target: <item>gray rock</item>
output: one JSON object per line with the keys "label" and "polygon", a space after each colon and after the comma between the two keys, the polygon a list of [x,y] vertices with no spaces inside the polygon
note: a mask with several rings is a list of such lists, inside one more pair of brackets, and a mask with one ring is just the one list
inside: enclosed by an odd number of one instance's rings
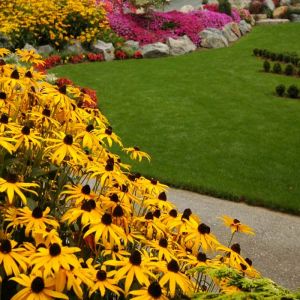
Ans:
{"label": "gray rock", "polygon": [[228,47],[228,42],[226,38],[224,36],[222,31],[214,28],[208,28],[199,33],[199,35],[201,39],[201,46],[205,48],[219,48]]}
{"label": "gray rock", "polygon": [[0,33],[0,48],[7,48],[9,49],[14,48],[12,43],[9,37],[2,33]]}
{"label": "gray rock", "polygon": [[249,6],[251,2],[251,0],[229,0],[230,4],[231,2],[232,7],[239,8],[237,9],[245,8],[249,8]]}
{"label": "gray rock", "polygon": [[256,25],[274,25],[288,23],[291,21],[288,19],[266,19],[264,20],[260,20],[256,22]]}
{"label": "gray rock", "polygon": [[75,40],[71,40],[69,45],[66,47],[66,51],[71,53],[74,54],[80,54],[85,51],[84,50],[80,42],[80,41]]}
{"label": "gray rock", "polygon": [[131,40],[129,40],[124,43],[124,47],[128,48],[132,48],[131,49],[136,51],[137,50],[138,50],[140,46],[139,47],[139,42],[137,41]]}
{"label": "gray rock", "polygon": [[49,55],[51,53],[55,51],[55,49],[50,45],[45,45],[38,47],[38,49],[37,50],[39,54],[44,55]]}
{"label": "gray rock", "polygon": [[300,22],[300,15],[298,14],[291,14],[290,18],[292,22]]}
{"label": "gray rock", "polygon": [[273,1],[271,0],[264,0],[264,5],[270,9],[272,12],[275,8],[275,6]]}
{"label": "gray rock", "polygon": [[229,42],[236,42],[234,41],[238,40],[238,36],[233,32],[232,27],[232,23],[229,23],[225,25],[222,30],[224,36],[228,41]]}
{"label": "gray rock", "polygon": [[163,43],[159,42],[156,43],[144,45],[141,49],[141,50],[143,57],[148,58],[154,58],[167,56],[170,54],[170,50],[169,46]]}
{"label": "gray rock", "polygon": [[251,25],[244,20],[241,20],[239,24],[239,28],[242,35],[244,35],[249,32],[250,32],[252,28]]}
{"label": "gray rock", "polygon": [[291,0],[281,0],[280,2],[280,6],[290,6],[291,4]]}
{"label": "gray rock", "polygon": [[185,5],[183,6],[178,10],[183,13],[187,13],[195,10],[195,8],[191,5]]}
{"label": "gray rock", "polygon": [[92,45],[92,50],[97,53],[101,53],[103,54],[106,61],[111,61],[115,59],[115,49],[112,43],[105,43],[104,41],[98,40]]}
{"label": "gray rock", "polygon": [[184,35],[184,36],[177,39],[169,38],[167,40],[167,45],[169,46],[170,50],[170,54],[175,56],[178,55],[182,55],[196,50],[196,46],[190,39],[187,35]]}
{"label": "gray rock", "polygon": [[26,43],[24,47],[21,49],[31,51],[32,50],[37,53],[38,53],[37,49],[33,46],[27,43]]}

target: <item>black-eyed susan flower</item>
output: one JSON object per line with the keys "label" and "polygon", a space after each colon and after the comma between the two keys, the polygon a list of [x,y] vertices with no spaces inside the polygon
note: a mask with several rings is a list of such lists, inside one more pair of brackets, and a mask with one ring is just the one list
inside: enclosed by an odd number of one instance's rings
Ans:
{"label": "black-eyed susan flower", "polygon": [[5,136],[4,134],[0,134],[0,149],[3,148],[11,154],[15,151],[15,145],[13,145],[17,142],[16,139],[9,137]]}
{"label": "black-eyed susan flower", "polygon": [[45,63],[41,56],[38,54],[33,50],[25,50],[17,49],[16,54],[19,56],[21,61],[38,65],[42,65],[45,64]]}
{"label": "black-eyed susan flower", "polygon": [[124,248],[121,244],[120,248],[118,245],[114,245],[112,248],[110,245],[106,245],[104,250],[101,251],[101,255],[106,258],[109,258],[115,260],[122,260],[127,257],[131,255],[130,254],[128,251],[124,250]]}
{"label": "black-eyed susan flower", "polygon": [[65,185],[64,188],[65,190],[60,194],[63,195],[67,195],[66,199],[67,201],[71,201],[75,200],[75,205],[79,205],[80,204],[85,200],[92,200],[97,198],[97,196],[92,190],[89,184],[83,185],[79,185]]}
{"label": "black-eyed susan flower", "polygon": [[25,236],[29,236],[30,232],[37,230],[39,230],[46,231],[47,227],[53,228],[57,229],[59,226],[58,222],[50,215],[49,216],[50,210],[48,206],[44,211],[38,206],[31,211],[28,207],[20,208],[18,211],[18,217],[19,223],[20,225],[25,227]]}
{"label": "black-eyed susan flower", "polygon": [[57,165],[61,164],[64,159],[68,156],[69,157],[73,160],[75,164],[80,164],[84,159],[84,153],[80,146],[71,134],[66,134],[62,132],[54,132],[57,137],[56,139],[51,138],[47,139],[47,142],[52,143],[55,145],[48,146],[45,151],[50,157],[53,163],[56,163]]}
{"label": "black-eyed susan flower", "polygon": [[116,280],[113,276],[113,272],[107,272],[105,266],[100,267],[99,265],[94,266],[90,265],[88,267],[88,271],[90,274],[90,278],[92,281],[92,285],[90,285],[89,296],[90,297],[96,292],[100,293],[101,297],[104,297],[107,293],[108,291],[118,296],[122,295],[123,294],[123,290],[118,286],[118,280]]}
{"label": "black-eyed susan flower", "polygon": [[10,51],[8,49],[4,48],[0,48],[0,57],[2,57],[6,56],[10,54]]}
{"label": "black-eyed susan flower", "polygon": [[58,292],[54,290],[54,278],[48,277],[43,276],[42,272],[38,272],[36,273],[32,273],[28,276],[21,273],[19,277],[13,277],[12,280],[13,280],[23,287],[17,294],[12,297],[12,300],[49,300],[58,298],[63,299],[69,300],[68,296],[62,293]]}
{"label": "black-eyed susan flower", "polygon": [[245,224],[243,224],[237,219],[230,218],[230,217],[225,215],[220,218],[221,219],[222,219],[225,225],[226,226],[230,228],[232,233],[239,232],[247,234],[251,234],[253,235],[254,233],[252,228]]}
{"label": "black-eyed susan flower", "polygon": [[120,139],[113,131],[112,127],[110,126],[106,127],[108,128],[101,128],[97,130],[94,130],[94,133],[100,141],[105,142],[107,142],[108,146],[111,147],[113,143],[114,142],[121,146],[122,146],[122,143]]}
{"label": "black-eyed susan flower", "polygon": [[173,259],[176,259],[176,256],[174,251],[172,250],[175,249],[176,249],[175,242],[171,240],[166,237],[163,237],[158,240],[149,241],[147,244],[148,244],[151,246],[154,256],[158,257],[159,262],[160,261],[165,260],[168,262]]}
{"label": "black-eyed susan flower", "polygon": [[17,242],[13,240],[7,239],[3,239],[1,240],[0,241],[0,265],[2,265],[7,276],[9,276],[13,274],[16,275],[20,274],[22,272],[26,272],[29,262],[28,258],[24,257],[21,253],[25,250],[17,247]]}
{"label": "black-eyed susan flower", "polygon": [[38,195],[35,191],[30,189],[31,188],[35,188],[39,186],[38,184],[34,183],[27,183],[20,181],[19,176],[15,174],[11,173],[8,173],[5,178],[0,178],[0,192],[5,192],[7,195],[8,200],[10,204],[12,204],[15,196],[15,194],[17,194],[26,206],[27,200],[23,192],[24,191],[35,194],[37,197]]}
{"label": "black-eyed susan flower", "polygon": [[141,289],[133,291],[130,291],[130,294],[133,295],[132,300],[167,300],[168,298],[166,295],[166,290],[162,288],[158,282],[156,281],[155,281],[151,283],[150,282],[149,286],[141,288]]}
{"label": "black-eyed susan flower", "polygon": [[97,243],[101,239],[102,244],[108,244],[112,246],[116,244],[120,246],[121,244],[121,239],[126,239],[126,236],[124,230],[120,227],[114,224],[113,225],[112,215],[108,213],[104,213],[100,220],[102,221],[98,224],[91,224],[89,229],[87,231],[84,236],[84,238],[94,233],[95,235],[95,242]]}
{"label": "black-eyed susan flower", "polygon": [[53,273],[56,274],[59,272],[60,267],[64,268],[65,270],[69,270],[73,267],[78,269],[80,265],[78,260],[74,253],[82,251],[77,247],[71,247],[63,246],[57,243],[53,243],[47,248],[39,248],[37,253],[32,256],[30,264],[31,264],[33,273],[39,270],[44,270],[45,276],[51,276]]}
{"label": "black-eyed susan flower", "polygon": [[183,294],[188,295],[193,290],[192,283],[184,273],[180,272],[180,268],[177,260],[172,259],[172,260],[167,263],[168,262],[160,262],[159,267],[159,268],[163,273],[163,274],[159,281],[159,285],[163,287],[167,285],[171,297],[172,299],[175,295],[177,288],[180,288]]}
{"label": "black-eyed susan flower", "polygon": [[197,254],[201,246],[204,252],[211,251],[215,250],[217,246],[221,245],[220,244],[216,238],[211,232],[210,227],[203,223],[202,223],[198,225],[198,227],[192,229],[190,233],[186,236],[185,241],[185,242],[189,242],[189,241],[193,243],[192,249],[194,254]]}
{"label": "black-eyed susan flower", "polygon": [[139,147],[135,146],[136,147],[123,148],[123,152],[124,151],[128,154],[130,154],[130,158],[134,160],[138,159],[141,162],[143,158],[148,159],[149,162],[151,160],[150,155],[145,152],[141,151]]}
{"label": "black-eyed susan flower", "polygon": [[101,208],[100,209],[100,204],[91,199],[92,200],[86,200],[82,201],[81,205],[79,206],[68,209],[65,214],[61,217],[62,222],[68,222],[66,223],[71,224],[80,219],[80,223],[84,226],[91,224],[96,224],[99,220],[103,214],[103,212]]}
{"label": "black-eyed susan flower", "polygon": [[150,283],[149,278],[155,278],[154,274],[151,270],[157,267],[157,263],[154,258],[152,258],[148,255],[146,251],[141,252],[137,250],[135,250],[131,253],[130,257],[125,259],[121,261],[111,260],[105,261],[105,265],[117,267],[118,268],[115,273],[115,279],[118,280],[125,278],[125,294],[127,295],[135,279],[142,285],[149,285]]}
{"label": "black-eyed susan flower", "polygon": [[15,145],[15,151],[19,149],[19,147],[23,146],[23,144],[26,149],[32,149],[33,146],[40,147],[41,145],[42,138],[38,132],[26,125],[21,128],[20,129],[19,133],[17,133],[14,135],[14,139],[18,140],[17,141]]}

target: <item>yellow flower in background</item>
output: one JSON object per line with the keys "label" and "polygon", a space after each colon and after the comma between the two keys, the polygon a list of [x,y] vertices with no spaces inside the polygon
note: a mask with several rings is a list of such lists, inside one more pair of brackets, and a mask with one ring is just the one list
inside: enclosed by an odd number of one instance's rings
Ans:
{"label": "yellow flower in background", "polygon": [[31,63],[37,65],[44,65],[45,63],[41,56],[38,54],[33,50],[25,50],[17,49],[16,52],[17,55],[19,56],[21,61],[24,62]]}
{"label": "yellow flower in background", "polygon": [[0,57],[3,57],[11,53],[8,49],[4,48],[0,48]]}
{"label": "yellow flower in background", "polygon": [[225,215],[220,218],[221,219],[222,219],[225,225],[231,229],[231,233],[239,232],[247,234],[254,234],[254,232],[252,228],[245,224],[243,224],[237,219],[230,218],[230,217]]}
{"label": "yellow flower in background", "polygon": [[123,148],[123,152],[124,151],[128,154],[130,154],[130,158],[134,160],[139,159],[137,160],[142,161],[143,158],[148,159],[149,163],[151,159],[149,154],[140,150],[139,147],[135,146],[136,147]]}

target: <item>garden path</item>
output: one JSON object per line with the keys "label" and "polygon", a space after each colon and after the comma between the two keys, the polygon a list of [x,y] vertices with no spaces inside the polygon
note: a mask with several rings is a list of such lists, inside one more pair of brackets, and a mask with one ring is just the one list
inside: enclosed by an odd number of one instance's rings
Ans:
{"label": "garden path", "polygon": [[241,246],[243,256],[251,258],[255,267],[259,270],[262,270],[262,275],[270,278],[285,287],[292,289],[300,288],[300,265],[299,261],[300,245],[300,217],[272,211],[259,207],[250,206],[243,203],[238,203],[214,198],[187,191],[175,189],[170,189],[168,197],[170,201],[174,202],[180,211],[186,208],[191,208],[193,212],[201,217],[201,221],[210,226],[221,242],[227,244],[230,236],[229,229],[224,227],[221,220],[216,218],[225,214],[237,219],[255,229],[256,235],[254,236],[239,235],[235,237],[233,242],[239,242]]}

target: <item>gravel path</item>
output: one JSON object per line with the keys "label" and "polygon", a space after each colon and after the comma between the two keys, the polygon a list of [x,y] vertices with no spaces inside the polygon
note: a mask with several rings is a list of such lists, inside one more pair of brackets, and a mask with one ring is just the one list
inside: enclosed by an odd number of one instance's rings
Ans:
{"label": "gravel path", "polygon": [[290,215],[272,211],[259,207],[249,206],[243,203],[236,203],[229,201],[214,198],[186,191],[174,189],[170,189],[168,198],[175,203],[180,211],[190,207],[194,213],[198,214],[203,222],[210,226],[221,242],[227,244],[230,236],[229,230],[222,225],[222,221],[216,218],[225,214],[237,219],[255,229],[256,236],[240,235],[235,237],[234,241],[239,242],[241,246],[243,256],[251,258],[256,268],[261,271],[263,275],[288,288],[293,289],[300,288],[300,217]]}

